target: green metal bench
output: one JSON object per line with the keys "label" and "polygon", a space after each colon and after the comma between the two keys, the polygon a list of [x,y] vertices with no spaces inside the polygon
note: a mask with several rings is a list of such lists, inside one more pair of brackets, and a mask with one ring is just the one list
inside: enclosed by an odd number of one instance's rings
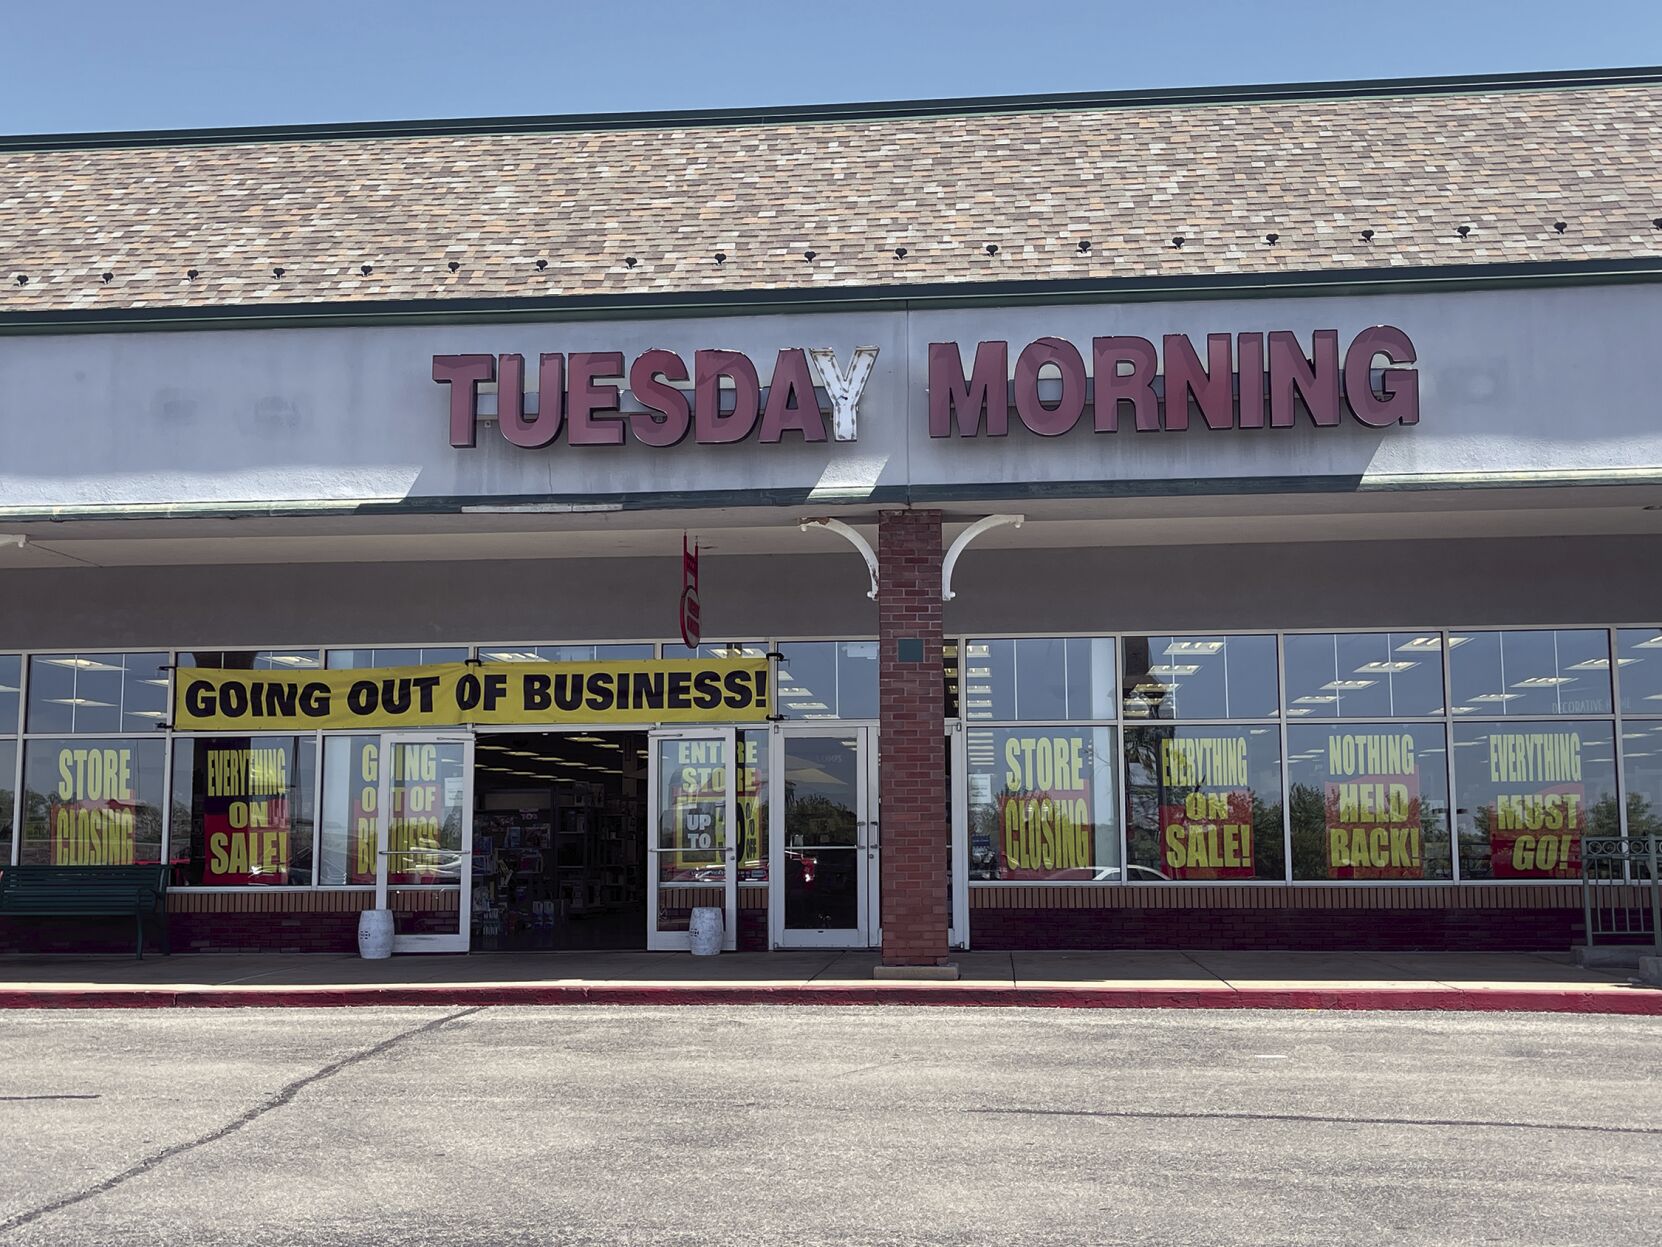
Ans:
{"label": "green metal bench", "polygon": [[0,874],[0,915],[69,917],[86,916],[134,916],[137,930],[137,957],[142,960],[144,945],[144,922],[148,916],[157,919],[164,953],[170,953],[165,900],[168,869],[165,865],[74,867],[39,865],[6,866]]}

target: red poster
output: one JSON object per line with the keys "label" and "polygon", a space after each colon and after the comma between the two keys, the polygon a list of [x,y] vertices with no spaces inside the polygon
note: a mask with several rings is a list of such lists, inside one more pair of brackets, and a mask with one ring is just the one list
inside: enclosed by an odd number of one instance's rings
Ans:
{"label": "red poster", "polygon": [[1000,880],[1053,879],[1065,872],[1080,872],[1075,877],[1089,878],[1094,862],[1094,848],[1087,738],[1081,733],[1034,735],[1011,733],[1003,736],[1004,786],[997,798],[998,831],[994,842]]}
{"label": "red poster", "polygon": [[67,747],[58,752],[59,781],[47,808],[51,831],[49,864],[66,866],[132,865],[135,861],[135,825],[137,809],[134,788],[134,750],[127,748]]}
{"label": "red poster", "polygon": [[1171,878],[1182,880],[1207,879],[1251,879],[1256,874],[1252,791],[1237,789],[1220,791],[1198,790],[1189,794],[1182,804],[1165,804],[1160,807],[1161,871]]}
{"label": "red poster", "polygon": [[[395,884],[454,882],[454,873],[446,875],[438,868],[446,863],[429,854],[443,845],[443,810],[437,746],[429,744],[396,746],[392,756],[392,772],[388,788],[391,807],[388,828],[388,879]],[[371,741],[356,745],[351,818],[352,858],[348,874],[352,884],[375,883],[378,852],[377,833],[380,767],[378,743]]]}
{"label": "red poster", "polygon": [[1492,873],[1495,878],[1578,878],[1581,864],[1581,841],[1585,824],[1585,786],[1565,783],[1530,791],[1497,793],[1493,804],[1486,809],[1490,830]]}
{"label": "red poster", "polygon": [[1328,877],[1334,879],[1420,879],[1424,877],[1422,814],[1417,771],[1412,769],[1414,756],[1408,751],[1405,773],[1364,775],[1329,781],[1326,786],[1326,832]]}
{"label": "red poster", "polygon": [[354,884],[373,884],[376,880],[377,845],[378,757],[378,742],[371,741],[360,744],[354,741],[351,820],[351,859],[347,880]]}
{"label": "red poster", "polygon": [[768,817],[767,801],[763,779],[763,766],[758,764],[758,748],[755,734],[741,734],[738,743],[740,766],[736,779],[736,811],[739,827],[738,877],[740,881],[766,880],[768,864],[763,846],[763,820]]}
{"label": "red poster", "polygon": [[200,796],[204,839],[203,883],[208,886],[289,883],[291,856],[290,759],[287,747],[266,745],[252,738],[201,740]]}

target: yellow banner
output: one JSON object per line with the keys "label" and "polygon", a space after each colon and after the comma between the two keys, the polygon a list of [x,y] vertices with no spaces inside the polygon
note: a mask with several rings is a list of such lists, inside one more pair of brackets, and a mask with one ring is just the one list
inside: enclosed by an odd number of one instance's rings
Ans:
{"label": "yellow banner", "polygon": [[173,728],[183,731],[240,731],[440,727],[472,724],[527,725],[759,722],[767,718],[772,708],[767,659],[750,659],[484,665],[457,663],[410,667],[328,671],[256,671],[186,668],[176,670]]}

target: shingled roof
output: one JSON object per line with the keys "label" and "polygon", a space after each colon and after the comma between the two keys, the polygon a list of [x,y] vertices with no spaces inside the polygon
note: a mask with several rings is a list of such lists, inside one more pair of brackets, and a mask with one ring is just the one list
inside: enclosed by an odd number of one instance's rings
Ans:
{"label": "shingled roof", "polygon": [[1662,252],[1662,71],[1616,71],[1475,84],[1468,81],[1330,90],[1205,93],[868,107],[684,119],[551,119],[257,132],[0,140],[0,313],[622,295],[648,295],[1369,269],[1652,258]]}

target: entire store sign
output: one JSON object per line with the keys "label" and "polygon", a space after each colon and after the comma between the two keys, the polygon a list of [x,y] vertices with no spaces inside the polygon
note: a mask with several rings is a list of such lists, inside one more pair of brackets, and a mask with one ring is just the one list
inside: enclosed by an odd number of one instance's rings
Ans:
{"label": "entire store sign", "polygon": [[[1337,330],[1313,330],[1308,353],[1299,334],[1288,330],[1205,334],[1204,359],[1188,335],[1094,337],[1084,344],[1045,335],[1016,349],[1006,340],[980,341],[967,371],[958,342],[930,342],[927,352],[928,435],[932,438],[1005,437],[1014,422],[1041,437],[1060,437],[1073,431],[1090,412],[1089,427],[1096,433],[1118,433],[1122,416],[1137,433],[1186,431],[1193,411],[1208,430],[1292,428],[1302,415],[1317,429],[1339,427],[1346,418],[1371,429],[1419,423],[1419,381],[1414,344],[1400,328],[1382,325],[1362,329],[1341,349]],[[460,354],[432,356],[432,380],[449,387],[449,438],[454,448],[475,448],[482,417],[480,385],[497,384],[496,422],[505,440],[527,450],[549,446],[561,437],[574,446],[677,446],[689,437],[703,445],[759,443],[857,441],[857,405],[877,360],[878,347],[859,347],[844,371],[830,348],[778,350],[767,384],[758,363],[739,350],[695,350],[691,367],[675,350],[649,349],[627,362],[622,351],[543,353],[537,363],[538,388],[527,394],[523,355]]]}
{"label": "entire store sign", "polygon": [[243,731],[438,727],[472,724],[523,725],[753,722],[768,718],[773,706],[766,658],[587,663],[513,664],[507,668],[461,663],[395,668],[302,672],[181,668],[176,672],[173,728],[182,731]]}

